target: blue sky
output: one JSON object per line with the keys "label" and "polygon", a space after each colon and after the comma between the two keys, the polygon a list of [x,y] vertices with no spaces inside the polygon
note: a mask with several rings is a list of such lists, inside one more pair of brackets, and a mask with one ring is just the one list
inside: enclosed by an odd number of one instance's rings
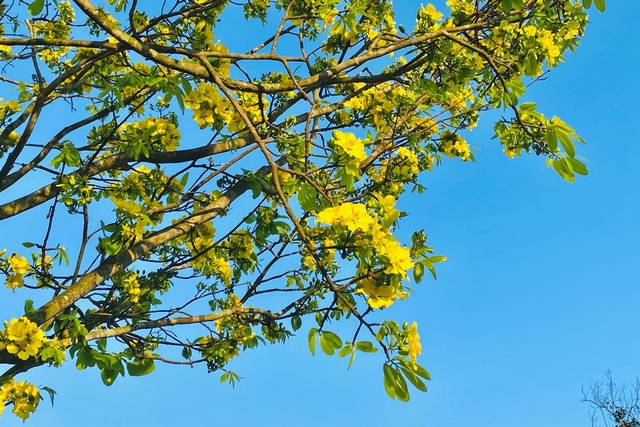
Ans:
{"label": "blue sky", "polygon": [[[438,281],[427,280],[415,287],[416,295],[384,314],[398,319],[418,321],[423,342],[422,364],[433,374],[428,393],[413,392],[409,404],[391,400],[384,394],[380,355],[359,355],[349,372],[343,359],[308,353],[305,332],[284,346],[265,347],[243,354],[231,367],[245,379],[234,388],[218,383],[218,375],[208,375],[201,369],[159,366],[155,374],[141,378],[119,378],[110,389],[101,384],[98,370],[76,371],[72,363],[57,370],[41,368],[27,375],[35,384],[51,386],[59,392],[53,409],[45,401],[26,425],[68,426],[86,422],[96,427],[118,425],[270,425],[316,427],[344,422],[352,427],[392,425],[522,427],[548,425],[569,426],[590,425],[588,405],[581,403],[581,387],[604,378],[603,372],[611,369],[617,381],[630,381],[640,374],[640,324],[637,244],[640,240],[640,153],[636,147],[640,135],[636,94],[640,93],[640,82],[634,77],[640,43],[640,7],[633,2],[611,1],[605,14],[591,12],[591,23],[580,48],[546,80],[530,90],[525,100],[537,102],[544,114],[561,116],[589,143],[578,150],[588,161],[590,174],[569,185],[535,156],[508,160],[492,137],[490,120],[485,122],[471,134],[470,143],[477,148],[475,164],[448,161],[422,179],[428,190],[422,197],[403,200],[399,207],[411,213],[399,230],[407,236],[413,228],[425,228],[436,251],[450,258],[438,268]],[[8,412],[2,420],[4,425],[23,425]],[[420,2],[405,1],[401,9],[414,10]]]}

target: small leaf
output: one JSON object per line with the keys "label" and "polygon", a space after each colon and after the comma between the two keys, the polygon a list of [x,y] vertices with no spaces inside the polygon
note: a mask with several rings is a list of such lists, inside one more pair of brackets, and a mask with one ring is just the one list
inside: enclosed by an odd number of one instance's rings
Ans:
{"label": "small leaf", "polygon": [[317,329],[312,327],[309,331],[308,336],[308,346],[310,351],[312,355],[315,355],[315,349],[316,339]]}
{"label": "small leaf", "polygon": [[149,374],[155,370],[155,365],[153,360],[147,359],[138,360],[131,362],[127,362],[127,371],[130,376],[143,376]]}
{"label": "small leaf", "polygon": [[349,354],[353,352],[353,347],[350,345],[346,345],[346,346],[342,348],[338,354],[339,357],[344,357]]}
{"label": "small leaf", "polygon": [[555,132],[557,137],[565,151],[571,158],[575,157],[576,152],[575,151],[575,146],[573,142],[569,136],[565,133],[556,128]]}
{"label": "small leaf", "polygon": [[371,353],[376,352],[379,350],[375,347],[374,347],[372,343],[368,341],[360,341],[355,344],[356,349],[359,349],[357,350],[367,353]]}
{"label": "small leaf", "polygon": [[41,13],[43,9],[45,4],[45,0],[35,0],[30,4],[28,8],[28,12],[32,15],[37,15]]}
{"label": "small leaf", "polygon": [[383,366],[384,382],[384,386],[385,390],[391,399],[395,399],[396,397],[395,384],[395,380],[393,374],[393,370],[390,366],[385,363]]}
{"label": "small leaf", "polygon": [[606,8],[605,0],[593,0],[597,10],[601,12],[604,12]]}
{"label": "small leaf", "polygon": [[56,393],[57,395],[56,391],[49,387],[45,386],[41,387],[41,389],[48,393],[49,397],[51,401],[52,407],[54,404],[54,400]]}
{"label": "small leaf", "polygon": [[574,172],[580,175],[588,175],[588,170],[586,166],[580,161],[574,158],[567,159],[571,165]]}
{"label": "small leaf", "polygon": [[320,341],[320,346],[323,352],[328,355],[333,355],[335,351],[334,347],[329,343],[327,339],[325,334],[324,333],[320,335],[319,343]]}
{"label": "small leaf", "polygon": [[24,301],[24,314],[27,315],[32,312],[34,311],[33,301],[28,299]]}
{"label": "small leaf", "polygon": [[105,368],[101,370],[101,378],[103,382],[106,386],[111,386],[114,382],[117,377],[118,373],[118,371],[114,369],[110,368]]}
{"label": "small leaf", "polygon": [[416,375],[411,371],[408,369],[404,367],[401,368],[401,369],[406,378],[411,382],[414,387],[421,391],[426,392],[427,388],[423,381]]}
{"label": "small leaf", "polygon": [[299,330],[302,325],[302,321],[300,316],[293,316],[291,319],[292,330],[293,329],[295,331]]}
{"label": "small leaf", "polygon": [[342,346],[342,341],[339,336],[334,333],[327,331],[323,331],[321,337],[325,337],[325,339],[330,346],[335,349],[341,348]]}

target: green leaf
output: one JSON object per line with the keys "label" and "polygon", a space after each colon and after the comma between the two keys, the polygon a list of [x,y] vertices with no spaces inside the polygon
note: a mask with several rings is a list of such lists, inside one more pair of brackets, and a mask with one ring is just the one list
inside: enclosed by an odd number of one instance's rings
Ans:
{"label": "green leaf", "polygon": [[317,191],[309,184],[305,182],[301,182],[297,196],[300,207],[306,212],[311,212],[315,211],[319,207],[317,199]]}
{"label": "green leaf", "polygon": [[119,373],[117,370],[110,368],[105,368],[101,370],[101,378],[103,382],[106,386],[111,386],[117,377]]}
{"label": "green leaf", "polygon": [[419,390],[425,392],[427,391],[427,388],[423,381],[416,375],[410,370],[404,367],[401,367],[402,372],[404,375],[409,381],[415,387]]}
{"label": "green leaf", "polygon": [[28,8],[28,12],[32,15],[37,15],[41,13],[43,9],[45,4],[45,0],[35,0],[30,4]]}
{"label": "green leaf", "polygon": [[188,359],[190,359],[192,354],[192,349],[189,347],[184,347],[182,350],[182,354],[183,358]]}
{"label": "green leaf", "polygon": [[394,369],[392,370],[395,382],[395,387],[396,397],[401,401],[405,402],[409,401],[409,396],[408,389],[406,381],[402,375],[398,370]]}
{"label": "green leaf", "polygon": [[574,158],[567,159],[571,165],[574,172],[580,175],[588,175],[588,170],[586,166],[580,161]]}
{"label": "green leaf", "polygon": [[606,8],[605,0],[593,0],[597,10],[601,12],[604,12]]}
{"label": "green leaf", "polygon": [[302,325],[302,321],[300,316],[293,316],[291,319],[292,330],[293,329],[295,331],[299,330]]}
{"label": "green leaf", "polygon": [[575,178],[573,171],[570,164],[564,157],[559,159],[554,159],[552,162],[552,167],[561,177],[569,182],[574,182]]}
{"label": "green leaf", "polygon": [[424,267],[422,263],[417,263],[414,267],[413,272],[413,276],[416,283],[420,283],[422,281],[424,273]]}
{"label": "green leaf", "polygon": [[545,133],[545,141],[547,145],[547,146],[552,153],[557,151],[557,139],[556,132],[552,129],[548,129]]}
{"label": "green leaf", "polygon": [[392,399],[396,399],[395,380],[393,373],[393,369],[390,366],[385,363],[383,366],[384,382],[384,386],[385,390]]}
{"label": "green leaf", "polygon": [[341,348],[343,344],[342,345],[342,341],[338,335],[329,331],[323,331],[321,337],[321,338],[324,337],[327,342],[332,348],[337,349]]}
{"label": "green leaf", "polygon": [[87,350],[86,348],[81,348],[76,355],[76,368],[80,370],[84,370],[88,367],[92,367],[95,366],[95,361],[93,357],[92,352]]}
{"label": "green leaf", "polygon": [[182,188],[185,188],[188,182],[189,174],[188,172],[183,175],[183,176],[180,180],[180,184]]}
{"label": "green leaf", "polygon": [[328,355],[332,355],[335,353],[335,349],[328,341],[325,334],[323,332],[320,336],[319,343],[320,341],[320,346],[323,352]]}
{"label": "green leaf", "polygon": [[338,354],[339,357],[343,357],[351,353],[353,353],[353,346],[351,345],[346,345],[346,346],[342,348]]}
{"label": "green leaf", "polygon": [[374,346],[371,342],[367,341],[357,341],[355,345],[356,349],[363,352],[368,353],[373,353],[378,351],[378,348],[374,347]]}
{"label": "green leaf", "polygon": [[504,12],[509,12],[513,9],[511,0],[501,0],[501,6]]}
{"label": "green leaf", "polygon": [[315,355],[315,349],[316,339],[317,329],[312,327],[309,331],[308,336],[308,346],[310,351],[312,355]]}
{"label": "green leaf", "polygon": [[49,387],[45,386],[44,386],[39,389],[43,390],[48,393],[49,397],[51,401],[52,406],[54,405],[54,401],[56,393],[56,391]]}
{"label": "green leaf", "polygon": [[575,151],[575,146],[573,142],[569,136],[564,132],[556,128],[555,133],[557,137],[565,151],[571,158],[575,157],[576,152]]}
{"label": "green leaf", "polygon": [[147,359],[138,360],[131,362],[127,362],[127,371],[130,376],[143,376],[149,374],[155,370],[155,365],[153,360]]}
{"label": "green leaf", "polygon": [[24,314],[27,315],[35,310],[33,305],[33,301],[28,299],[24,301]]}

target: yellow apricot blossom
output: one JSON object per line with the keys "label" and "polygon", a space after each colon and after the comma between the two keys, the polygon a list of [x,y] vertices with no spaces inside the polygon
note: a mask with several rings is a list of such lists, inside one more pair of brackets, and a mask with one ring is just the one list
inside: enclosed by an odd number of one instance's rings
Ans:
{"label": "yellow apricot blossom", "polygon": [[22,276],[23,275],[15,274],[9,274],[11,275],[7,275],[7,276],[5,284],[9,289],[14,290],[17,288],[22,287],[24,284],[24,280]]}
{"label": "yellow apricot blossom", "polygon": [[341,148],[344,152],[355,160],[359,162],[365,160],[367,156],[366,155],[363,142],[359,139],[355,137],[354,133],[347,133],[339,131],[333,131],[333,141],[334,145]]}
{"label": "yellow apricot blossom", "polygon": [[21,419],[26,420],[36,409],[41,399],[40,393],[37,387],[24,381],[19,382],[12,379],[0,386],[0,416],[5,408],[8,401],[13,407],[12,412]]}
{"label": "yellow apricot blossom", "polygon": [[411,260],[409,249],[400,245],[394,238],[387,238],[381,246],[375,248],[388,260],[388,265],[384,272],[388,274],[396,274],[406,278],[407,274],[407,271],[413,268],[414,264]]}
{"label": "yellow apricot blossom", "polygon": [[392,284],[377,284],[377,280],[372,277],[367,277],[359,282],[356,292],[364,295],[367,297],[366,302],[372,308],[385,308],[390,306],[398,298],[403,299],[408,297],[408,293],[402,291],[398,289]]}
{"label": "yellow apricot blossom", "polygon": [[370,214],[368,213],[364,204],[346,202],[339,206],[325,209],[317,214],[316,217],[319,222],[331,225],[339,225],[347,227],[351,232],[360,231],[367,231],[373,223],[374,221]]}
{"label": "yellow apricot blossom", "polygon": [[407,339],[407,342],[409,346],[409,350],[408,351],[410,358],[413,363],[416,363],[417,356],[421,354],[422,347],[420,341],[419,342],[420,337],[417,331],[417,324],[415,321],[409,328]]}
{"label": "yellow apricot blossom", "polygon": [[7,352],[15,355],[22,360],[26,360],[30,357],[35,357],[38,353],[43,344],[47,341],[43,330],[40,329],[36,323],[32,322],[24,316],[20,318],[12,318],[10,322],[4,321],[5,330],[0,332],[0,349],[6,349]]}
{"label": "yellow apricot blossom", "polygon": [[22,275],[26,273],[30,267],[30,266],[26,258],[13,253],[12,256],[7,259],[7,263],[11,268],[13,272]]}

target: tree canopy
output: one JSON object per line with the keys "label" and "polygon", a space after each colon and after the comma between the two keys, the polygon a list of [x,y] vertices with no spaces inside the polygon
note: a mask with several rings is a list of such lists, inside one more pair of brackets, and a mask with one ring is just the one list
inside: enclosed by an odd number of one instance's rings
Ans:
{"label": "tree canopy", "polygon": [[[228,365],[240,352],[268,343],[285,342],[296,330],[309,334],[309,349],[348,358],[351,365],[357,352],[379,352],[387,394],[404,401],[409,399],[408,383],[422,392],[430,374],[416,361],[421,349],[416,323],[385,320],[382,310],[403,299],[446,258],[434,254],[424,230],[415,230],[409,242],[393,236],[404,215],[395,205],[406,191],[423,192],[419,177],[445,161],[473,162],[473,149],[468,140],[482,113],[495,108],[502,112],[495,124],[495,139],[509,159],[529,153],[540,156],[568,182],[588,172],[576,153],[576,142],[583,142],[561,118],[544,116],[533,102],[521,102],[528,86],[560,63],[583,35],[592,1],[542,0],[448,0],[445,6],[418,6],[415,22],[396,22],[390,0],[171,0],[163,1],[0,1],[0,219],[4,228],[28,223],[35,238],[24,242],[2,242],[0,268],[7,289],[24,301],[0,332],[0,362],[8,366],[0,378],[0,409],[10,405],[17,416],[26,420],[49,390],[20,380],[20,374],[39,366],[73,363],[80,369],[96,368],[107,386],[124,375],[149,375],[157,363],[203,366],[232,384],[240,378]],[[603,11],[604,0],[592,3]]]}

